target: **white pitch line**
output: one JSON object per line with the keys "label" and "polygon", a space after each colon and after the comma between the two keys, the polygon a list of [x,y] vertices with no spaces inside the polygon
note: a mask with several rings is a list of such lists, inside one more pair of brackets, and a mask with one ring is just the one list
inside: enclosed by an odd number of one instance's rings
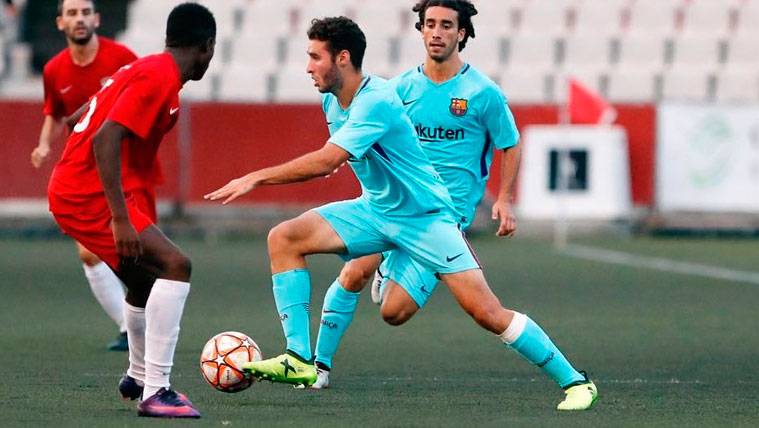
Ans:
{"label": "white pitch line", "polygon": [[572,244],[560,253],[568,256],[592,261],[615,264],[674,273],[685,274],[730,281],[747,283],[759,285],[759,272],[744,271],[696,263],[677,261],[665,258],[643,256],[601,248]]}

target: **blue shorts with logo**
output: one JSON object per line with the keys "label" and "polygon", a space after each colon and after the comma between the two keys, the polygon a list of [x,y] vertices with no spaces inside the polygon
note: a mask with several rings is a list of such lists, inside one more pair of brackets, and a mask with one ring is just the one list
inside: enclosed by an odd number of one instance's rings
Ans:
{"label": "blue shorts with logo", "polygon": [[[328,222],[342,240],[346,248],[346,253],[341,256],[347,260],[367,255],[392,251],[397,259],[395,268],[407,273],[408,281],[401,276],[400,281],[390,275],[394,281],[408,284],[417,283],[415,271],[423,271],[436,280],[435,274],[448,274],[481,268],[471,248],[459,229],[453,214],[446,210],[438,210],[415,216],[394,216],[378,212],[372,208],[364,198],[335,202],[313,209]],[[409,292],[420,307],[426,302],[426,297],[416,296]],[[392,262],[392,257],[385,260],[383,264]],[[426,280],[419,287],[423,286],[429,289]],[[413,261],[416,265],[408,265],[407,261]],[[420,287],[419,292],[424,294]]]}

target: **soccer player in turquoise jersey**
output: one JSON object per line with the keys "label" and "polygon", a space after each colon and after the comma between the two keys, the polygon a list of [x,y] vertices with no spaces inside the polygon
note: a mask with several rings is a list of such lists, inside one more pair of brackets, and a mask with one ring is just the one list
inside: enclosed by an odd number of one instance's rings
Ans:
{"label": "soccer player in turquoise jersey", "polygon": [[[562,385],[583,384],[586,389],[568,395],[575,407],[590,407],[596,387],[573,368],[541,329],[528,318],[502,306],[490,289],[474,255],[458,228],[458,216],[447,190],[419,145],[412,123],[404,112],[403,103],[391,85],[381,79],[363,74],[360,68],[366,44],[362,31],[349,19],[341,17],[315,20],[309,30],[308,72],[321,92],[325,93],[323,104],[331,136],[323,148],[281,165],[252,172],[207,195],[207,199],[229,202],[261,185],[290,183],[328,175],[347,160],[361,184],[362,195],[357,199],[324,205],[275,227],[269,234],[268,243],[275,300],[287,342],[286,353],[273,358],[246,364],[245,369],[257,378],[287,383],[309,385],[317,380],[309,333],[310,278],[305,257],[317,253],[337,253],[349,260],[394,249],[439,276],[463,308],[482,327],[500,336],[525,357],[538,363]],[[357,293],[346,292],[338,285],[339,301],[355,300]]]}
{"label": "soccer player in turquoise jersey", "polygon": [[[478,12],[469,1],[421,1],[412,9],[420,15],[416,26],[422,33],[427,54],[424,64],[413,68],[391,80],[417,132],[422,148],[445,183],[454,203],[461,228],[465,231],[473,220],[476,208],[484,194],[494,150],[502,150],[500,190],[492,209],[492,219],[499,221],[496,236],[512,236],[517,226],[511,207],[511,195],[520,159],[519,134],[505,99],[497,85],[458,56],[475,32],[470,17]],[[434,273],[399,251],[390,251],[380,255],[372,255],[350,261],[326,293],[316,350],[317,382],[311,387],[316,389],[329,387],[329,375],[340,340],[350,324],[361,291],[373,273],[378,270],[372,285],[372,299],[381,305],[382,318],[391,325],[402,325],[425,305],[438,281]]]}

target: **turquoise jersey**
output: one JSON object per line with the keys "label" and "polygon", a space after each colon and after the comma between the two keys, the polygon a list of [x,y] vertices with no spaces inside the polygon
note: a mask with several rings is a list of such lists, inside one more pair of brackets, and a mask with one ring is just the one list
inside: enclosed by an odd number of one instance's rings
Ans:
{"label": "turquoise jersey", "polygon": [[423,72],[422,66],[409,70],[389,81],[395,88],[408,115],[412,121],[419,138],[422,148],[445,183],[463,226],[468,227],[473,220],[476,207],[483,197],[493,157],[493,149],[504,149],[518,144],[519,135],[512,114],[508,107],[506,99],[496,83],[466,63],[453,78],[440,84],[432,82]]}
{"label": "turquoise jersey", "polygon": [[362,81],[350,105],[344,111],[333,94],[326,94],[323,98],[323,108],[331,136],[328,141],[344,149],[350,154],[349,163],[360,183],[362,190],[362,198],[366,199],[372,209],[382,214],[398,216],[412,216],[444,210],[455,212],[451,199],[443,182],[420,147],[413,125],[406,114],[400,99],[386,80],[373,76],[367,76]]}

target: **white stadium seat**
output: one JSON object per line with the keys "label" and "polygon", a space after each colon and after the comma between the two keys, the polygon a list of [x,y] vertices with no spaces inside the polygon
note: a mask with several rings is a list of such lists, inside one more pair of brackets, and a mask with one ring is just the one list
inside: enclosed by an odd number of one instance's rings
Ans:
{"label": "white stadium seat", "polygon": [[273,38],[256,36],[245,33],[234,39],[232,48],[231,63],[248,65],[259,67],[266,71],[272,71],[279,63],[280,56],[279,47],[279,38]]}
{"label": "white stadium seat", "polygon": [[627,67],[614,70],[609,74],[606,94],[609,99],[614,102],[641,103],[654,101],[656,97],[656,83],[657,75],[654,71],[644,68],[631,68]]}
{"label": "white stadium seat", "polygon": [[621,30],[623,12],[630,0],[604,0],[602,1],[582,1],[577,4],[574,15],[573,26],[573,32],[581,34],[586,33],[610,36],[618,34]]}
{"label": "white stadium seat", "polygon": [[526,2],[522,9],[519,20],[519,32],[524,34],[529,33],[535,33],[555,35],[563,35],[567,30],[568,4],[569,2],[565,0],[531,0]]}
{"label": "white stadium seat", "polygon": [[752,67],[759,70],[759,54],[756,53],[759,48],[759,32],[755,34],[746,33],[744,32],[735,35],[729,42],[727,48],[726,63],[729,65],[739,65],[745,67]]}
{"label": "white stadium seat", "polygon": [[564,40],[564,52],[562,64],[562,69],[566,72],[572,72],[573,69],[578,69],[582,68],[586,69],[607,70],[611,61],[611,39],[604,34],[579,33],[569,37]]}
{"label": "white stadium seat", "polygon": [[631,5],[629,15],[629,19],[627,31],[635,33],[643,33],[651,35],[664,36],[672,34],[676,29],[676,15],[678,7],[681,5],[681,0],[635,0]]}
{"label": "white stadium seat", "polygon": [[542,72],[554,69],[556,62],[557,43],[556,38],[549,34],[519,34],[512,36],[508,41],[507,67],[527,67]]}
{"label": "white stadium seat", "polygon": [[646,69],[657,72],[661,70],[663,66],[665,58],[665,42],[663,38],[655,35],[637,34],[626,34],[619,42],[618,58],[616,65],[617,68],[625,68]]}
{"label": "white stadium seat", "polygon": [[712,71],[716,68],[719,62],[720,50],[720,41],[712,35],[692,34],[684,34],[675,39],[673,45],[673,50],[672,67],[679,67],[683,66],[693,68]]}
{"label": "white stadium seat", "polygon": [[719,36],[723,36],[728,33],[730,24],[731,2],[722,0],[718,1],[712,0],[689,0],[683,9],[683,32],[697,34]]}
{"label": "white stadium seat", "polygon": [[715,98],[716,101],[722,103],[755,103],[759,102],[759,72],[757,68],[729,67],[720,71],[717,75]]}
{"label": "white stadium seat", "polygon": [[500,85],[508,100],[512,104],[522,103],[529,104],[535,104],[549,102],[553,100],[549,92],[550,76],[535,71],[529,68],[514,68],[502,72],[498,78]]}
{"label": "white stadium seat", "polygon": [[219,99],[223,101],[254,102],[259,102],[270,101],[270,74],[259,67],[251,65],[234,64],[227,68],[221,77],[219,88]]}
{"label": "white stadium seat", "polygon": [[305,71],[305,66],[303,71],[291,70],[286,69],[279,72],[276,77],[276,82],[275,101],[283,103],[321,103],[321,96],[316,87],[314,87],[312,78]]}
{"label": "white stadium seat", "polygon": [[709,83],[711,74],[699,68],[673,68],[665,72],[662,77],[662,91],[661,95],[663,100],[688,101],[696,101],[700,102],[707,101],[710,96],[709,91]]}

